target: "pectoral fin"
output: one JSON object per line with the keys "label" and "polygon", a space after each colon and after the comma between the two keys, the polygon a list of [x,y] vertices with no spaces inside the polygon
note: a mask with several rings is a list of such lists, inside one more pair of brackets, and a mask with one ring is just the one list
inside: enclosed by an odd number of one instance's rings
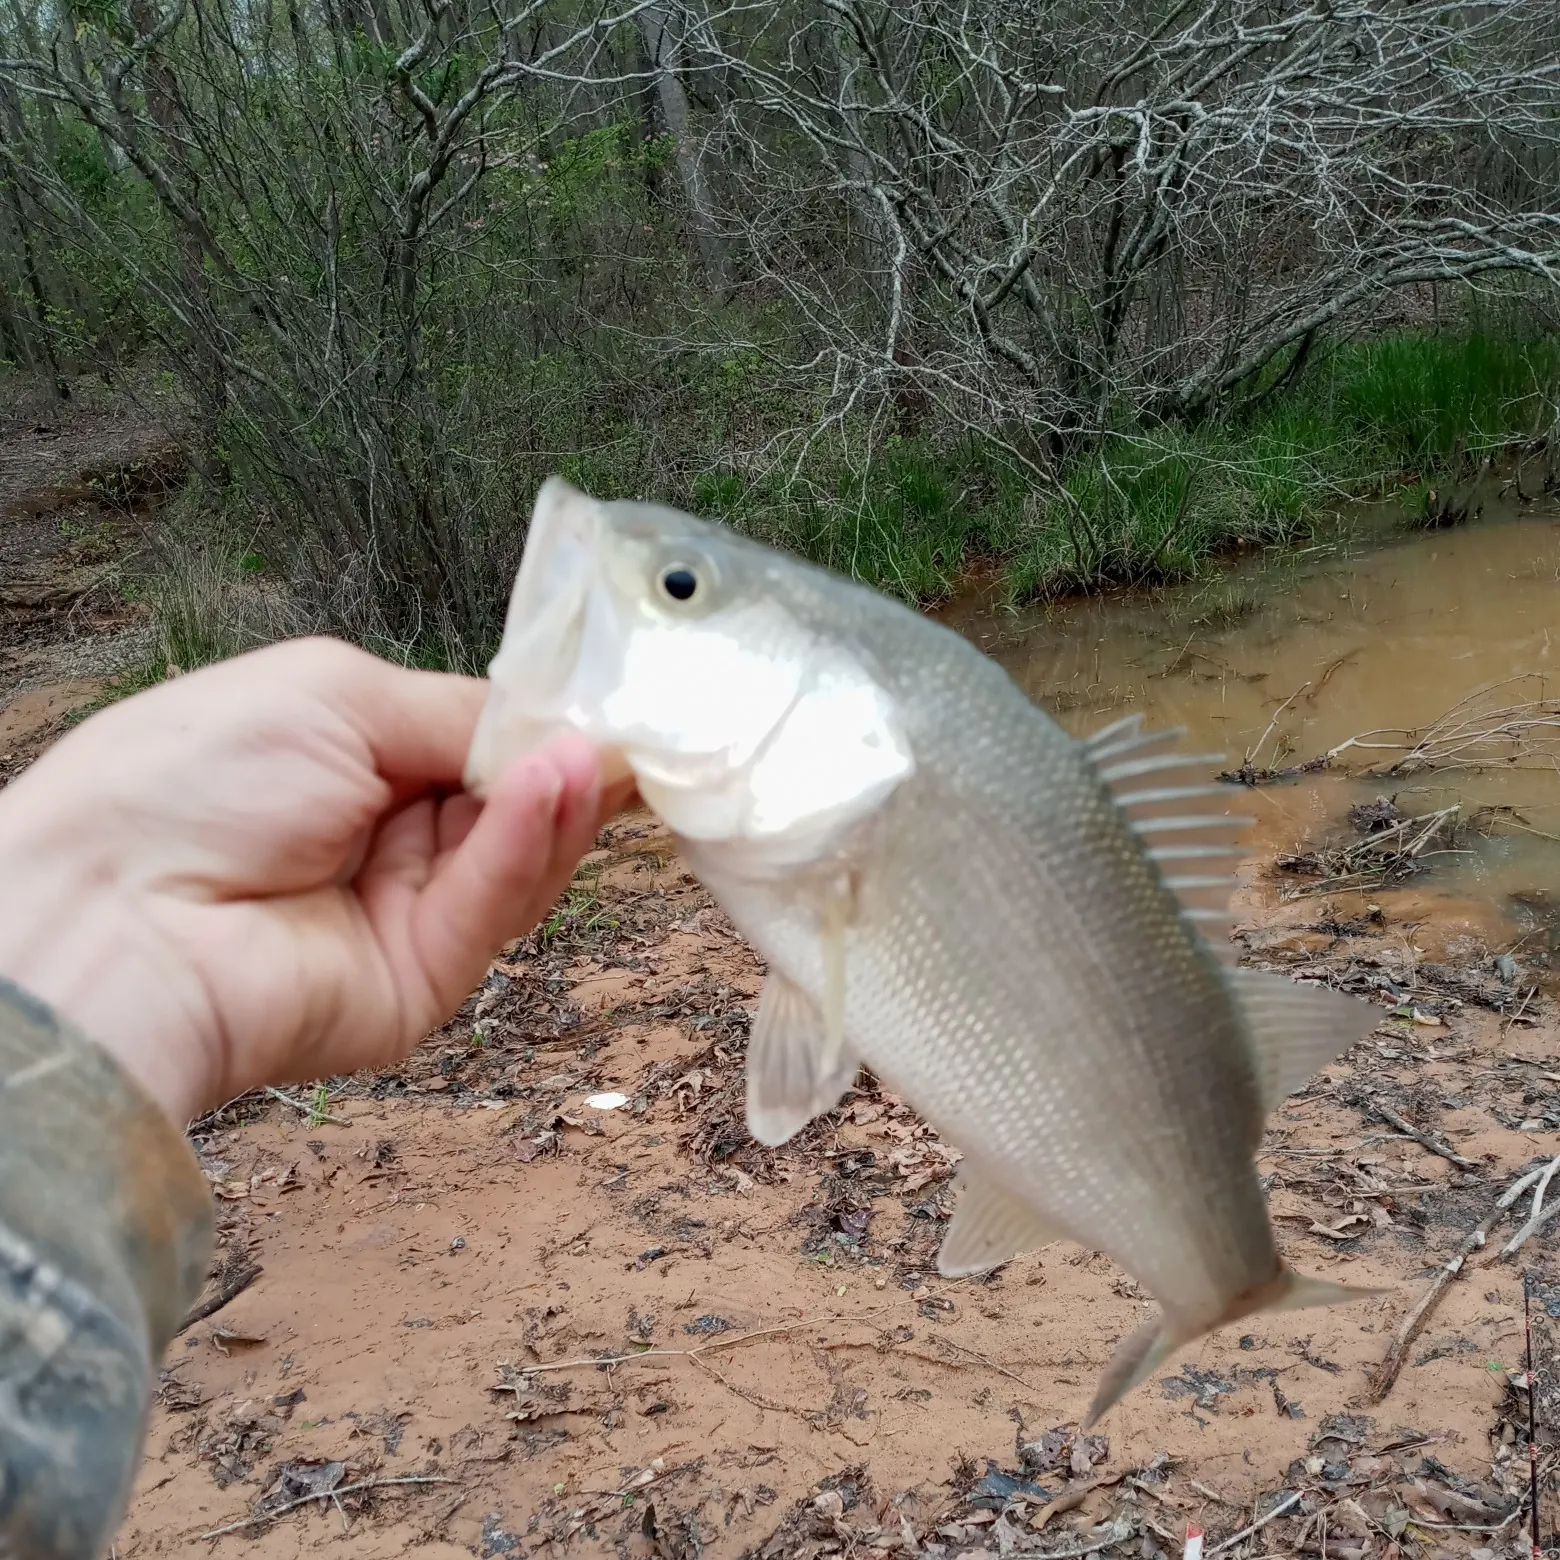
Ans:
{"label": "pectoral fin", "polygon": [[822,1016],[824,1047],[822,1071],[832,1074],[842,1063],[845,1055],[846,959],[846,927],[848,912],[843,896],[837,893],[827,899],[822,920],[822,957],[824,972],[824,1007]]}
{"label": "pectoral fin", "polygon": [[1016,1255],[1064,1237],[1029,1206],[974,1173],[962,1176],[963,1190],[937,1259],[938,1272],[948,1278],[986,1271],[1007,1262]]}
{"label": "pectoral fin", "polygon": [[831,1036],[823,1014],[808,994],[777,971],[771,971],[764,985],[754,1022],[747,1057],[747,1124],[754,1139],[767,1146],[777,1146],[790,1138],[815,1116],[834,1107],[852,1082],[858,1069],[858,1059],[845,1044],[842,1029]]}

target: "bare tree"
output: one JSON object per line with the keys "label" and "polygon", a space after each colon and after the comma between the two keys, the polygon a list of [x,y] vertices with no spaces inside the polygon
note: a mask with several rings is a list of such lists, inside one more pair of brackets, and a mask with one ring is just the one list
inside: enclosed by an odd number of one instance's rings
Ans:
{"label": "bare tree", "polygon": [[638,10],[637,21],[655,88],[659,118],[672,142],[677,168],[697,247],[710,286],[721,292],[729,285],[729,257],[719,227],[701,156],[694,142],[688,96],[681,77],[683,66],[683,18],[676,0],[653,0]]}
{"label": "bare tree", "polygon": [[[730,39],[712,22],[690,36],[689,55],[746,83],[745,102],[727,118],[726,143],[760,149],[725,161],[742,182],[730,205],[758,270],[806,321],[805,373],[830,363],[836,420],[885,403],[907,375],[958,425],[1000,429],[1039,466],[1128,417],[1196,417],[1302,361],[1319,336],[1369,317],[1421,285],[1521,272],[1552,288],[1559,278],[1560,14],[1548,0],[1497,0],[1472,8],[1428,0],[1176,0],[1156,17],[1102,0],[820,1],[813,11],[777,6],[757,36]],[[848,210],[873,211],[874,274],[851,279],[832,240]],[[780,160],[770,150],[786,141],[807,151]]]}
{"label": "bare tree", "polygon": [[249,489],[283,519],[270,544],[290,550],[296,575],[314,586],[323,618],[371,642],[475,663],[492,637],[521,532],[499,454],[498,406],[472,394],[474,372],[506,354],[503,333],[483,307],[497,260],[474,265],[470,257],[495,209],[488,190],[496,174],[518,210],[545,207],[541,151],[572,122],[582,86],[641,77],[616,70],[613,47],[652,0],[601,0],[598,5],[529,0],[498,16],[452,0],[379,0],[361,15],[330,0],[277,7],[260,0],[132,0],[84,25],[62,12],[47,49],[0,58],[0,88],[73,113],[114,148],[151,202],[111,220],[89,209],[57,178],[49,188],[57,213],[134,274],[164,345],[209,408],[211,440],[240,455]]}

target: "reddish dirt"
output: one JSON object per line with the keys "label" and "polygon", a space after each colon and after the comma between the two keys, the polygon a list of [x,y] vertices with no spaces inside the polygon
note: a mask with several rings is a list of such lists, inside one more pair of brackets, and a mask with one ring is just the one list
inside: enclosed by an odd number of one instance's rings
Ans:
{"label": "reddish dirt", "polygon": [[[1069,1461],[1077,1421],[1117,1340],[1150,1313],[1149,1301],[1105,1258],[1056,1244],[981,1281],[937,1279],[932,1258],[952,1202],[952,1152],[870,1078],[832,1115],[777,1153],[756,1147],[741,1129],[742,1051],[761,970],[642,814],[614,824],[551,926],[502,958],[464,1013],[397,1073],[330,1084],[324,1124],[269,1099],[239,1101],[194,1132],[223,1214],[223,1263],[258,1262],[263,1276],[174,1347],[120,1555],[178,1550],[307,1489],[312,1475],[348,1484],[424,1477],[317,1502],[212,1542],[271,1556],[337,1543],[369,1556],[451,1545],[466,1553],[725,1555],[903,1548],[907,1532],[955,1553],[994,1541],[995,1513],[968,1504],[989,1463],[1081,1502],[1045,1526],[1047,1548],[1078,1547],[1130,1520],[1129,1552],[1173,1547],[1188,1519],[1230,1533],[1277,1491],[1305,1489],[1307,1508],[1333,1511],[1335,1547],[1360,1508],[1379,1552],[1398,1513],[1438,1521],[1432,1499],[1460,1475],[1503,1515],[1518,1478],[1490,1460],[1521,1349],[1520,1267],[1481,1266],[1449,1291],[1383,1406],[1363,1403],[1367,1374],[1429,1276],[1517,1171],[1554,1148],[1543,1110],[1557,1063],[1549,1020],[1511,1022],[1475,1002],[1503,996],[1471,961],[1454,968],[1421,956],[1434,928],[1339,922],[1339,905],[1257,910],[1265,885],[1247,890],[1247,937],[1262,959],[1362,988],[1395,976],[1419,1019],[1394,1020],[1276,1113],[1262,1163],[1283,1248],[1297,1268],[1390,1293],[1341,1310],[1260,1317],[1187,1349],[1099,1427],[1108,1443]],[[1351,1103],[1362,1085],[1434,1131],[1478,1169],[1468,1175]],[[1417,1527],[1400,1549],[1486,1548],[1481,1535]],[[1305,1519],[1272,1524],[1273,1553],[1299,1550]],[[999,1522],[1030,1543],[1038,1496]],[[1045,1468],[1044,1436],[1060,1426],[1064,1469]],[[592,1109],[587,1098],[611,1090],[629,1098],[618,1110]],[[1146,1492],[1121,1481],[1146,1468]]]}
{"label": "reddish dirt", "polygon": [[145,612],[126,599],[123,580],[166,483],[182,466],[182,457],[168,430],[173,420],[165,398],[147,394],[139,411],[122,395],[86,380],[78,381],[70,401],[58,402],[45,382],[10,372],[0,379],[0,783],[14,774],[103,692],[115,676],[148,659],[152,641]]}

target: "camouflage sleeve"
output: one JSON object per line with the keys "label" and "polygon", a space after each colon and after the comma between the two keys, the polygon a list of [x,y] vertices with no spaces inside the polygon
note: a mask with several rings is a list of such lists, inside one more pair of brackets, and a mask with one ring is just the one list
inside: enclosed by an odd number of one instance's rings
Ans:
{"label": "camouflage sleeve", "polygon": [[106,1053],[0,977],[0,1560],[101,1560],[124,1511],[139,1460],[154,1372],[185,1311],[201,1288],[212,1239],[211,1205],[203,1176],[185,1138]]}

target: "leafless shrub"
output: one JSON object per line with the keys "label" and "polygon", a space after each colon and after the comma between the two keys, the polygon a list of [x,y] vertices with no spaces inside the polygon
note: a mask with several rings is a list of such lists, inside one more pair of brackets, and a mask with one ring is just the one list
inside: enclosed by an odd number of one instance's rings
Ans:
{"label": "leafless shrub", "polygon": [[[1362,773],[1401,776],[1429,770],[1501,768],[1552,770],[1560,756],[1560,698],[1545,695],[1548,680],[1538,674],[1526,674],[1479,689],[1459,701],[1426,728],[1384,728],[1355,735],[1330,750],[1326,758],[1332,763],[1349,752],[1397,755],[1369,760]],[[1511,690],[1521,688],[1542,696],[1511,702]]]}
{"label": "leafless shrub", "polygon": [[1324,335],[1389,310],[1434,312],[1442,285],[1516,272],[1552,287],[1560,273],[1560,15],[1544,0],[1449,8],[1431,0],[1218,0],[1174,4],[1161,16],[1096,0],[919,0],[907,6],[824,0],[814,9],[774,6],[754,35],[737,40],[710,19],[693,29],[689,48],[728,94],[705,142],[728,191],[729,227],[765,284],[805,325],[798,374],[829,374],[828,410],[839,421],[873,410],[893,426],[916,425],[933,405],[956,425],[997,430],[1036,467],[1130,416],[1194,418],[1232,397],[1249,400],[1299,371]]}

